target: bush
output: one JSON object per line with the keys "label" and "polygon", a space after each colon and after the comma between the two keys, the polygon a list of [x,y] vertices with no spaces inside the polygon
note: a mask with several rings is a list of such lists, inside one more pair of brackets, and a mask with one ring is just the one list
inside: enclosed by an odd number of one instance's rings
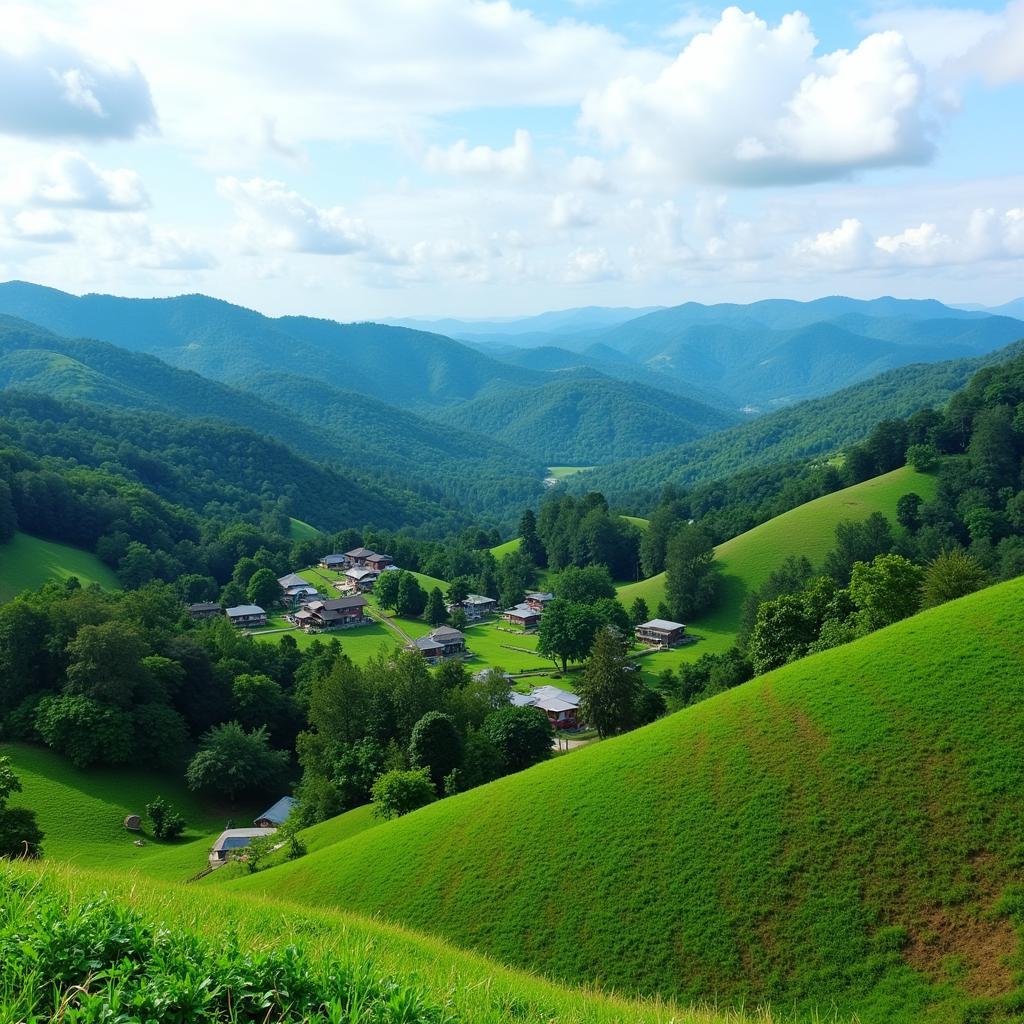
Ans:
{"label": "bush", "polygon": [[104,705],[86,696],[66,695],[44,697],[38,704],[35,722],[36,729],[49,747],[68,758],[75,767],[83,768],[96,763],[122,764],[131,759],[134,751],[134,737],[131,717],[125,711]]}
{"label": "bush", "polygon": [[385,773],[379,777],[372,787],[372,797],[375,815],[380,818],[389,819],[401,816],[428,804],[436,799],[435,787],[426,768],[410,770],[393,770]]}
{"label": "bush", "polygon": [[146,806],[146,812],[151,822],[154,836],[159,839],[174,839],[181,835],[185,828],[185,820],[181,814],[175,811],[159,794],[153,801]]}
{"label": "bush", "polygon": [[267,791],[281,784],[288,765],[288,753],[270,748],[266,731],[263,727],[247,732],[236,722],[229,722],[212,728],[203,736],[200,749],[190,762],[186,771],[186,782],[191,789],[225,796],[231,800],[243,792],[257,793]]}

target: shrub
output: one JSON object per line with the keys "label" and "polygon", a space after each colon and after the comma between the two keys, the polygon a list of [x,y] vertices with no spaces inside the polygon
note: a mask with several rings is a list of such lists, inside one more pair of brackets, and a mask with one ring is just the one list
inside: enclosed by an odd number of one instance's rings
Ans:
{"label": "shrub", "polygon": [[185,828],[185,821],[182,815],[174,810],[159,794],[146,807],[146,812],[151,822],[154,836],[159,839],[174,839],[181,835]]}
{"label": "shrub", "polygon": [[385,773],[379,777],[372,787],[372,796],[375,815],[380,818],[389,819],[401,816],[428,804],[436,799],[435,787],[426,768],[410,770],[393,770]]}

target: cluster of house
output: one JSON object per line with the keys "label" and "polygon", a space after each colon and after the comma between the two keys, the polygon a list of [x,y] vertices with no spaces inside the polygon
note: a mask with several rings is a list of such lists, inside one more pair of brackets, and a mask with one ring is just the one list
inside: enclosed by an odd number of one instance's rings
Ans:
{"label": "cluster of house", "polygon": [[319,564],[322,568],[342,573],[341,577],[334,583],[336,589],[350,593],[364,593],[372,590],[377,579],[383,572],[398,569],[390,555],[377,553],[365,547],[359,547],[342,554],[329,554],[322,557]]}
{"label": "cluster of house", "polygon": [[228,862],[233,854],[250,846],[253,840],[272,835],[285,823],[295,806],[296,801],[291,796],[284,796],[255,819],[253,828],[232,828],[224,830],[218,837],[210,851],[208,860],[211,868],[217,868]]}
{"label": "cluster of house", "polygon": [[199,602],[188,605],[188,611],[192,618],[201,620],[214,618],[225,615],[233,625],[240,627],[253,627],[267,625],[267,612],[262,608],[253,604],[248,604],[225,608],[220,603]]}
{"label": "cluster of house", "polygon": [[558,730],[576,728],[580,725],[578,717],[579,699],[576,694],[551,685],[546,685],[535,688],[527,694],[511,691],[511,703],[515,706],[531,706],[542,710],[547,716],[553,727]]}
{"label": "cluster of house", "polygon": [[507,622],[525,629],[535,629],[549,603],[554,600],[554,594],[547,592],[530,592],[525,595],[524,601],[512,608],[502,612],[502,618]]}

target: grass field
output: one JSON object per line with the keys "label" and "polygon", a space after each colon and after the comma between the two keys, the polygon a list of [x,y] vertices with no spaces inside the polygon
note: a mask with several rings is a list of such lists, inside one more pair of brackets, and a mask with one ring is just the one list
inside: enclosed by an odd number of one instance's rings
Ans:
{"label": "grass field", "polygon": [[[7,960],[0,963],[0,982],[14,1001],[25,998],[28,980],[41,990],[42,1005],[29,1014],[22,1005],[10,1009],[10,1020],[50,1020],[54,994],[49,975],[39,971],[36,949],[62,953],[52,973],[73,971],[93,943],[100,956],[131,957],[133,971],[110,971],[114,988],[140,970],[139,939],[148,932],[169,932],[159,968],[173,976],[176,959],[204,939],[216,949],[240,948],[250,977],[268,954],[297,950],[288,962],[294,969],[329,957],[339,965],[333,969],[339,1014],[319,1013],[315,1019],[382,1024],[553,1024],[774,1024],[768,1013],[745,1016],[634,1001],[555,985],[433,939],[336,911],[274,906],[203,887],[170,886],[111,874],[77,871],[45,863],[0,865],[0,919],[20,941],[11,943]],[[117,927],[115,942],[103,942],[95,926],[103,917],[104,900],[137,915],[140,925]],[[94,998],[89,1015],[75,1008],[73,990],[62,1007],[61,1020],[115,1019],[115,1013]],[[248,1018],[168,1010],[160,1019],[280,1019],[268,1011]],[[375,1001],[345,1009],[345,979],[351,979]],[[215,993],[188,987],[197,979],[181,973],[180,1000],[196,995],[214,999]],[[225,958],[213,956],[198,975],[199,980],[222,968]],[[79,981],[86,982],[90,967],[85,963]]]}
{"label": "grass field", "polygon": [[[762,585],[769,575],[791,555],[805,555],[818,567],[833,546],[836,526],[843,519],[863,519],[876,510],[894,521],[896,504],[903,494],[913,491],[928,499],[934,495],[937,484],[934,477],[921,474],[907,467],[825,496],[791,510],[720,545],[715,552],[723,574],[722,594],[717,607],[710,613],[688,624],[689,632],[700,640],[688,646],[643,658],[645,675],[649,678],[668,667],[674,668],[705,653],[719,653],[732,646],[738,629],[743,602],[747,594]],[[665,596],[665,575],[660,574],[646,580],[618,587],[618,597],[627,608],[638,595],[644,597],[652,615]]]}
{"label": "grass field", "polygon": [[736,1001],[856,1015],[863,1024],[1011,1020],[1019,1003],[1020,940],[1007,912],[1020,913],[1019,867],[1024,841],[1024,766],[1018,746],[1024,727],[1024,589],[1024,578],[937,608],[841,648],[810,657],[619,739],[606,741],[400,818],[286,866],[230,884],[237,891],[380,915],[564,980],[689,999],[716,994],[721,1006]]}
{"label": "grass field", "polygon": [[121,589],[115,574],[94,555],[75,547],[37,538],[18,531],[9,542],[0,545],[0,602],[8,601],[26,589],[34,589],[51,580],[62,581],[74,576],[84,585],[97,583],[106,589]]}
{"label": "grass field", "polygon": [[557,480],[560,480],[594,468],[593,466],[574,467],[572,466],[550,466],[547,471],[549,476]]}
{"label": "grass field", "polygon": [[[205,867],[207,851],[230,817],[242,828],[264,808],[245,806],[215,808],[198,800],[185,786],[180,773],[162,775],[128,768],[75,769],[64,759],[45,749],[19,744],[0,744],[0,754],[9,755],[24,790],[10,799],[13,806],[27,806],[36,811],[44,836],[43,849],[47,858],[84,867],[115,871],[130,871],[169,881],[181,881]],[[187,829],[181,839],[171,842],[158,841],[144,830],[142,848],[132,845],[137,836],[123,829],[123,819],[132,812],[145,817],[145,806],[159,793],[186,817]]]}
{"label": "grass field", "polygon": [[320,535],[320,531],[310,524],[291,516],[290,521],[290,536],[293,541],[297,541],[313,539]]}

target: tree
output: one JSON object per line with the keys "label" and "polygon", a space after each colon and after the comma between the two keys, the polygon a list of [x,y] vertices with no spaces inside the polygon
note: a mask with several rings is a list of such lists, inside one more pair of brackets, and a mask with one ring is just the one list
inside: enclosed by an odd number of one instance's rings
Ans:
{"label": "tree", "polygon": [[537,532],[537,521],[534,512],[530,509],[526,509],[521,516],[518,528],[518,535],[521,541],[520,550],[532,564],[544,568],[547,564],[546,552]]}
{"label": "tree", "polygon": [[388,609],[396,609],[398,602],[398,594],[401,571],[389,570],[381,573],[374,584],[373,593],[381,607]]}
{"label": "tree", "polygon": [[540,621],[537,650],[542,656],[559,659],[563,672],[567,670],[567,661],[581,661],[587,656],[600,622],[595,610],[585,605],[571,603],[558,598],[550,602]]}
{"label": "tree", "polygon": [[629,616],[623,606],[617,599],[605,597],[593,603],[593,610],[602,626],[614,628],[623,638],[630,637],[632,633],[632,628]]}
{"label": "tree", "polygon": [[616,594],[615,587],[607,567],[603,565],[591,565],[586,567],[569,566],[552,577],[550,588],[558,597],[570,603],[591,604],[603,598],[614,598]]}
{"label": "tree", "polygon": [[640,684],[637,673],[627,671],[626,649],[621,635],[606,626],[597,633],[589,659],[577,686],[577,692],[580,698],[580,712],[583,720],[595,728],[601,738],[626,731],[634,726]]}
{"label": "tree", "polygon": [[451,627],[460,631],[464,632],[468,624],[468,620],[465,612],[462,608],[457,608],[449,615],[449,623]]}
{"label": "tree", "polygon": [[67,692],[85,696],[107,704],[130,707],[137,690],[149,678],[141,660],[150,652],[140,630],[133,624],[111,619],[101,624],[80,626],[75,638],[66,646],[70,662],[66,671]]}
{"label": "tree", "polygon": [[445,604],[444,598],[440,589],[435,586],[431,591],[428,597],[426,608],[424,613],[424,617],[432,626],[439,626],[446,622],[448,618],[448,613]]}
{"label": "tree", "polygon": [[889,520],[879,512],[873,512],[864,521],[844,520],[838,523],[835,531],[836,545],[825,558],[824,571],[841,586],[845,586],[849,581],[853,566],[858,561],[869,562],[878,555],[888,553],[893,548],[893,537]]}
{"label": "tree", "polygon": [[377,777],[385,770],[385,752],[382,746],[372,738],[363,738],[354,743],[345,745],[337,757],[333,765],[333,779],[340,801],[340,810],[347,810],[364,804],[370,800],[372,786]]}
{"label": "tree", "polygon": [[761,604],[748,644],[747,652],[755,673],[760,674],[782,665],[803,655],[816,635],[813,623],[809,621],[801,598],[795,595],[785,595]]}
{"label": "tree", "polygon": [[278,602],[281,597],[281,588],[273,572],[268,568],[259,568],[250,578],[246,588],[246,596],[251,603],[266,609]]}
{"label": "tree", "polygon": [[395,609],[399,615],[408,616],[418,616],[423,612],[427,602],[427,595],[415,577],[409,572],[401,571],[398,587]]}
{"label": "tree", "polygon": [[76,767],[83,768],[95,763],[118,764],[129,762],[134,753],[134,738],[131,717],[123,709],[107,706],[82,695],[62,694],[41,698],[37,708],[35,718],[35,728],[48,746],[69,759]]}
{"label": "tree", "polygon": [[491,712],[484,721],[481,731],[495,744],[509,772],[516,772],[551,757],[554,734],[551,724],[544,712],[531,706],[510,706]]}
{"label": "tree", "polygon": [[26,808],[8,808],[7,803],[11,795],[22,791],[22,785],[14,771],[9,757],[0,755],[0,857],[38,856],[43,835],[37,824],[34,812]]}
{"label": "tree", "polygon": [[257,673],[243,673],[236,676],[232,684],[232,696],[238,721],[246,728],[265,726],[274,731],[280,730],[286,734],[294,718],[294,709],[291,701],[279,684],[266,675]]}
{"label": "tree", "polygon": [[939,462],[940,454],[938,450],[933,444],[927,443],[910,444],[906,452],[906,463],[918,472],[927,473],[935,469]]}
{"label": "tree", "polygon": [[271,749],[265,727],[247,732],[238,722],[228,722],[211,728],[201,739],[200,748],[187,767],[186,781],[190,789],[223,796],[232,799],[245,792],[263,792],[281,784],[288,766],[288,753]]}
{"label": "tree", "polygon": [[629,611],[630,624],[634,627],[650,620],[650,614],[648,606],[643,597],[639,596],[634,599],[631,605]]}
{"label": "tree", "polygon": [[158,795],[146,806],[146,813],[151,822],[154,836],[159,839],[174,839],[181,835],[185,828],[185,819],[180,813],[176,812],[162,796]]}
{"label": "tree", "polygon": [[440,792],[446,776],[460,764],[462,752],[461,738],[451,717],[438,711],[430,711],[421,718],[413,728],[409,746],[409,759],[413,766],[427,769],[436,789]]}
{"label": "tree", "polygon": [[901,496],[897,501],[896,512],[897,521],[909,532],[914,535],[921,526],[920,508],[924,500],[915,492],[910,492]]}
{"label": "tree", "polygon": [[505,607],[511,607],[522,601],[525,593],[535,577],[535,567],[522,551],[517,550],[508,553],[497,563],[497,579],[499,590],[499,601]]}
{"label": "tree", "polygon": [[409,770],[392,770],[384,773],[377,779],[372,788],[373,813],[379,818],[390,819],[401,816],[435,801],[437,797],[435,787],[426,768]]}
{"label": "tree", "polygon": [[897,554],[879,555],[869,563],[858,562],[853,566],[849,591],[858,611],[858,617],[863,627],[869,631],[882,628],[913,614],[918,610],[921,601],[920,588],[924,571],[907,559]]}
{"label": "tree", "polygon": [[465,576],[458,576],[451,580],[448,586],[448,598],[451,603],[456,604],[461,604],[467,597],[471,590],[471,582],[469,578]]}
{"label": "tree", "polygon": [[1021,439],[1013,425],[1013,412],[1009,405],[999,405],[994,407],[982,409],[974,419],[968,453],[974,479],[984,487],[995,489],[1016,484],[1019,475]]}
{"label": "tree", "polygon": [[929,608],[967,595],[988,586],[991,581],[988,573],[978,561],[962,549],[957,548],[942,552],[926,567],[921,585],[921,607]]}
{"label": "tree", "polygon": [[465,738],[462,764],[445,778],[445,796],[468,790],[495,780],[505,774],[507,767],[504,757],[498,746],[487,733],[481,730],[471,730]]}
{"label": "tree", "polygon": [[666,599],[673,616],[680,621],[685,621],[712,606],[718,597],[720,579],[714,559],[714,547],[710,537],[699,526],[684,524],[677,528],[669,540],[666,553]]}

